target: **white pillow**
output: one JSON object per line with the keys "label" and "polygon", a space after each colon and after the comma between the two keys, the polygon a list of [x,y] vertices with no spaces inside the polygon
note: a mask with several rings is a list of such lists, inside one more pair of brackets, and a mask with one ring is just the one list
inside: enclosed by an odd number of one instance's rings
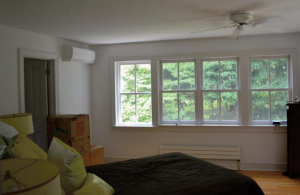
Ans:
{"label": "white pillow", "polygon": [[78,155],[65,148],[58,143],[54,137],[49,148],[48,153],[48,160],[54,163],[59,167],[60,173],[60,178],[61,184],[67,195],[69,191],[70,192],[74,192],[76,189],[73,187],[75,186],[73,176],[72,178],[72,173],[68,164],[74,160],[77,156]]}
{"label": "white pillow", "polygon": [[0,135],[7,138],[13,138],[19,135],[18,131],[13,127],[4,123],[1,121],[0,122]]}

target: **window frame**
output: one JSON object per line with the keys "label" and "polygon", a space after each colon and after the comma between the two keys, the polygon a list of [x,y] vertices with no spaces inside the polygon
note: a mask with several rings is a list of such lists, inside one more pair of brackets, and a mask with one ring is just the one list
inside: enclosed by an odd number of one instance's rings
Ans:
{"label": "window frame", "polygon": [[[216,124],[230,124],[234,125],[241,124],[240,107],[240,84],[239,57],[213,57],[211,58],[187,59],[179,59],[165,60],[163,59],[159,61],[159,73],[160,71],[159,78],[160,82],[159,83],[159,120],[160,124],[195,124],[199,125],[203,124],[207,124],[211,125]],[[229,61],[234,59],[237,63],[237,89],[232,90],[228,89],[208,90],[203,90],[203,61]],[[221,121],[221,117],[219,121],[205,121],[204,118],[203,100],[203,96],[205,92],[218,92],[220,97],[221,92],[237,92],[238,117],[236,121]],[[173,92],[178,94],[181,92],[195,92],[195,121],[164,121],[163,118],[163,92],[168,92],[172,93]],[[195,62],[195,90],[175,90],[163,91],[163,63],[179,63],[182,62]],[[219,101],[219,111],[221,112],[221,106],[221,101]],[[221,81],[220,70],[219,70],[219,85]],[[178,99],[177,103],[179,101],[179,97]],[[220,117],[222,116],[220,112]],[[179,110],[178,113],[179,116]]]}
{"label": "window frame", "polygon": [[[196,59],[178,59],[164,60],[160,60],[159,63],[159,81],[160,79],[159,86],[159,114],[159,123],[162,124],[197,124],[198,113],[197,111],[198,103],[197,98],[198,100],[198,95],[197,91],[198,87],[197,77],[198,73],[197,68],[197,63]],[[182,62],[194,62],[195,70],[195,89],[193,90],[168,90],[164,91],[163,88],[163,63],[178,63],[178,71],[179,69],[179,63]],[[179,106],[179,93],[181,92],[194,92],[195,96],[195,120],[193,121],[179,121],[180,118],[179,114],[180,116],[179,108],[178,111],[178,120],[176,121],[164,121],[163,118],[163,93],[177,93],[177,106]],[[178,85],[179,83],[179,70],[178,72]]]}
{"label": "window frame", "polygon": [[[152,71],[151,60],[133,60],[129,61],[116,61],[115,64],[115,115],[115,125],[118,126],[152,126],[153,122],[153,115],[152,86]],[[151,122],[149,123],[121,123],[122,119],[121,113],[122,115],[121,94],[126,95],[135,95],[135,116],[137,116],[137,95],[142,94],[150,95],[151,97]],[[136,65],[139,64],[149,64],[150,66],[150,70],[151,82],[150,86],[151,88],[151,92],[138,92],[136,91],[137,87],[136,80]],[[135,69],[135,92],[121,92],[121,71],[120,67],[123,65],[134,65]]]}
{"label": "window frame", "polygon": [[[293,87],[292,85],[293,81],[291,59],[291,55],[266,55],[264,56],[250,56],[249,59],[249,81],[248,85],[249,95],[249,106],[248,104],[249,112],[249,124],[252,125],[273,125],[272,121],[273,122],[271,113],[271,105],[272,101],[271,96],[271,92],[276,91],[287,91],[289,96],[289,100],[290,100],[293,94]],[[287,59],[287,74],[288,87],[286,88],[280,88],[274,89],[276,88],[270,88],[271,83],[270,72],[270,60],[272,59]],[[252,72],[251,70],[252,60],[258,60],[261,59],[268,59],[268,78],[269,88],[267,89],[253,89],[252,86]],[[267,91],[269,94],[269,115],[270,119],[268,120],[253,120],[253,110],[252,103],[253,101],[252,96],[252,92],[254,91]],[[281,122],[285,122],[287,121],[283,121]]]}
{"label": "window frame", "polygon": [[[203,58],[202,57],[200,66],[201,72],[200,82],[201,90],[201,98],[202,96],[201,105],[201,120],[200,120],[202,124],[241,124],[241,119],[240,112],[241,114],[240,97],[240,89],[241,87],[240,76],[239,57],[217,57],[213,58]],[[220,61],[230,61],[234,59],[237,63],[237,89],[232,90],[228,89],[220,89],[212,90],[204,89],[203,65],[204,60],[205,61],[219,61],[219,85],[221,85],[221,78]],[[237,107],[238,105],[237,112],[237,120],[235,121],[226,120],[222,121],[221,116],[222,118],[221,111],[221,93],[224,92],[237,92]],[[220,120],[210,120],[206,121],[204,120],[204,116],[203,99],[204,93],[208,93],[206,92],[218,92],[219,96],[219,103],[218,103],[220,115]]]}
{"label": "window frame", "polygon": [[[222,52],[213,52],[193,54],[159,55],[152,55],[116,57],[111,57],[109,60],[111,77],[110,77],[112,100],[111,102],[112,112],[111,124],[114,130],[145,130],[154,128],[153,130],[169,131],[175,127],[173,131],[211,131],[207,129],[220,132],[226,131],[227,132],[244,130],[238,128],[245,128],[249,127],[247,131],[253,130],[254,132],[257,127],[257,132],[262,130],[267,127],[272,128],[274,127],[271,122],[263,123],[252,123],[252,115],[251,84],[251,63],[250,58],[256,58],[260,57],[264,58],[267,57],[289,56],[289,100],[292,100],[294,96],[299,95],[300,90],[300,86],[297,81],[297,78],[300,72],[300,68],[297,66],[299,62],[299,54],[296,48],[287,48],[271,49],[262,49]],[[196,60],[196,74],[202,75],[201,60],[210,58],[238,58],[238,76],[240,75],[238,84],[239,88],[239,115],[240,124],[227,124],[223,122],[222,123],[206,124],[201,122],[202,114],[202,105],[196,105],[196,118],[199,123],[193,124],[186,123],[182,124],[166,124],[161,122],[160,117],[161,119],[160,84],[161,80],[160,61],[165,60],[192,59]],[[117,68],[116,64],[119,62],[136,62],[138,61],[151,63],[151,74],[152,120],[152,124],[144,126],[140,124],[126,125],[118,124],[116,119],[118,105],[116,101],[117,89]],[[200,100],[202,95],[198,89],[196,103]],[[196,85],[203,81],[196,76]],[[232,130],[232,127],[237,128],[236,130]],[[170,126],[167,129],[166,126]]]}

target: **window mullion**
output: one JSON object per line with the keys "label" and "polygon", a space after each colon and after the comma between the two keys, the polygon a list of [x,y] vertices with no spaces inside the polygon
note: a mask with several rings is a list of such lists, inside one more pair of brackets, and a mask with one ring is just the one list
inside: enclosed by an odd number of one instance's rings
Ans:
{"label": "window mullion", "polygon": [[271,121],[272,118],[271,113],[271,80],[270,76],[271,76],[270,72],[271,70],[270,59],[268,59],[268,70],[269,84],[269,118],[270,116],[269,120]]}
{"label": "window mullion", "polygon": [[221,85],[221,70],[220,61],[218,61],[219,63],[219,84],[218,88],[219,98],[218,102],[219,106],[219,118],[220,116],[219,121],[222,121],[221,110],[221,94],[220,89],[222,88]]}
{"label": "window mullion", "polygon": [[177,90],[179,90],[179,63],[177,63],[177,79],[178,85],[177,86]]}
{"label": "window mullion", "polygon": [[195,99],[196,103],[195,107],[196,117],[196,122],[199,126],[202,123],[203,119],[203,113],[202,115],[203,105],[202,88],[202,82],[201,80],[203,75],[202,74],[202,66],[201,59],[196,59],[195,68],[195,73],[196,91],[195,93],[196,95]]}
{"label": "window mullion", "polygon": [[179,92],[177,92],[177,101],[178,113],[178,117],[177,121],[180,121],[180,116],[179,103]]}
{"label": "window mullion", "polygon": [[178,89],[177,94],[177,100],[178,114],[178,121],[180,121],[180,117],[179,102],[179,63],[177,63],[177,73],[178,79],[177,83],[178,81],[177,91]]}
{"label": "window mullion", "polygon": [[135,73],[135,123],[137,123],[137,116],[138,118],[137,113],[137,93],[136,95],[137,91],[137,77],[136,64],[134,65]]}
{"label": "window mullion", "polygon": [[221,78],[220,71],[221,73],[220,69],[221,69],[220,65],[220,61],[218,61],[219,65],[219,70],[218,68],[219,72],[219,77],[218,90],[221,89]]}
{"label": "window mullion", "polygon": [[271,92],[269,89],[269,115],[270,119],[268,120],[272,121],[272,117],[271,106],[271,100],[272,102],[271,96]]}
{"label": "window mullion", "polygon": [[136,64],[134,65],[135,69],[135,93],[137,93],[137,77]]}
{"label": "window mullion", "polygon": [[136,124],[138,120],[136,119],[138,118],[137,111],[137,94],[135,94],[135,122]]}
{"label": "window mullion", "polygon": [[222,121],[222,117],[221,106],[221,91],[219,91],[219,114],[220,118],[219,121]]}
{"label": "window mullion", "polygon": [[269,89],[271,89],[271,85],[270,72],[271,67],[270,66],[270,59],[268,59],[268,70],[269,84]]}
{"label": "window mullion", "polygon": [[118,82],[117,90],[118,94],[117,92],[117,106],[116,104],[117,108],[117,123],[119,124],[123,122],[122,120],[121,113],[122,109],[121,111],[121,96],[120,92],[121,80],[121,71],[120,64],[118,64],[117,67],[117,71],[118,79],[117,84]]}

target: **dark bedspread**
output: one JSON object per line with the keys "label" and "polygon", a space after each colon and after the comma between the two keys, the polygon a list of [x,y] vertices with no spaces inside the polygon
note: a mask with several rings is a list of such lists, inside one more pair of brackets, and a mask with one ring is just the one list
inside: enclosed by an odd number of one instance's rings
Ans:
{"label": "dark bedspread", "polygon": [[254,180],[235,171],[226,169],[202,160],[180,153],[170,153],[168,154],[160,155],[137,159],[113,163],[95,166],[87,167],[87,172],[97,175],[111,185],[115,190],[115,195],[262,195],[264,194],[260,188]]}

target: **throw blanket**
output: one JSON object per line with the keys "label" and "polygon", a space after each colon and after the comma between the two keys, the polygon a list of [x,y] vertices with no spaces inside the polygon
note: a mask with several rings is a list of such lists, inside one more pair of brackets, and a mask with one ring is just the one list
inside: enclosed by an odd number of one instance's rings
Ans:
{"label": "throw blanket", "polygon": [[260,188],[254,180],[235,171],[221,167],[191,156],[179,153],[170,153],[168,154],[158,155],[149,157],[125,161],[101,165],[95,166],[87,167],[87,172],[95,174],[104,180],[113,187],[115,191],[115,195],[262,195],[264,194]]}

